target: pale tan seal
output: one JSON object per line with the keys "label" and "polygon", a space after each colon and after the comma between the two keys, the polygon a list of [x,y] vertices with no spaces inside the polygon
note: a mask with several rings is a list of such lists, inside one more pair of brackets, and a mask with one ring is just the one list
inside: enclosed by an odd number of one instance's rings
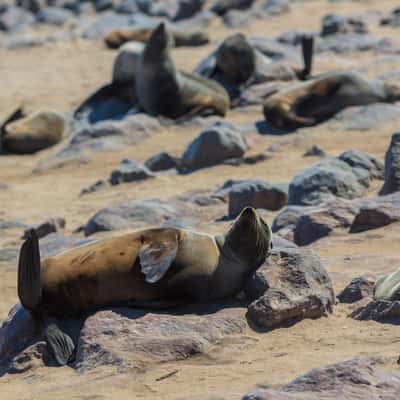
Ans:
{"label": "pale tan seal", "polygon": [[161,23],[153,32],[145,47],[138,64],[136,79],[136,92],[140,106],[148,113],[155,116],[160,115],[175,119],[187,114],[192,115],[196,114],[215,113],[224,117],[230,105],[229,97],[225,89],[215,81],[181,71],[177,69],[171,56],[171,38],[167,31],[165,24]]}
{"label": "pale tan seal", "polygon": [[[143,42],[144,43],[148,41],[155,27],[153,24],[149,26],[141,26],[123,29],[117,29],[110,32],[104,37],[104,41],[107,47],[115,49],[128,42],[133,41]],[[200,46],[208,43],[210,39],[206,31],[188,31],[173,29],[169,28],[174,41],[174,45],[177,47],[184,46]]]}
{"label": "pale tan seal", "polygon": [[37,236],[33,230],[21,248],[18,275],[18,292],[21,303],[24,307],[44,319],[45,330],[48,343],[60,365],[68,362],[74,348],[72,341],[66,334],[59,329],[54,319],[49,323],[48,316],[59,317],[79,314],[99,306],[114,305],[147,306],[159,305],[164,303],[186,301],[198,302],[218,300],[229,297],[240,291],[253,272],[263,263],[271,248],[271,230],[253,208],[245,208],[226,234],[213,236],[182,229],[170,228],[149,229],[135,232],[85,245],[62,253],[57,256],[40,260]]}
{"label": "pale tan seal", "polygon": [[2,148],[12,153],[23,154],[29,154],[34,153],[52,146],[58,143],[63,139],[65,128],[65,118],[60,114],[53,111],[39,111],[27,116],[20,107],[11,116],[6,119],[1,128],[1,144]]}
{"label": "pale tan seal", "polygon": [[382,81],[368,81],[360,74],[353,72],[332,72],[315,79],[290,86],[267,98],[263,106],[263,113],[268,123],[280,129],[295,129],[301,127],[315,125],[328,119],[346,107],[366,105],[378,102],[394,102],[400,99],[400,86],[391,85]]}

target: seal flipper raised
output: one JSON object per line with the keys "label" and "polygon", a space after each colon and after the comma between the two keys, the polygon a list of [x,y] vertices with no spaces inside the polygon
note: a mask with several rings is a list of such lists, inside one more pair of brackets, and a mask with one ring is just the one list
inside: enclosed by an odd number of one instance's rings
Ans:
{"label": "seal flipper raised", "polygon": [[19,258],[18,275],[18,296],[23,307],[31,311],[35,311],[41,302],[42,294],[42,289],[40,269],[41,269],[40,260],[40,256],[38,238],[35,230],[33,229],[28,232],[28,237],[21,247]]}

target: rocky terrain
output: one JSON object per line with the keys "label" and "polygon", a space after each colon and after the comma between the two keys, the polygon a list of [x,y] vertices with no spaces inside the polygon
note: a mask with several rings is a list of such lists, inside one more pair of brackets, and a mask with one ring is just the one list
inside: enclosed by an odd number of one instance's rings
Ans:
{"label": "rocky terrain", "polygon": [[[204,1],[200,0],[143,1],[7,0],[0,3],[0,73],[3,78],[0,99],[0,121],[4,122],[19,106],[28,117],[5,125],[7,135],[25,130],[38,115],[60,134],[52,144],[30,154],[17,154],[3,143],[0,153],[0,384],[1,399],[140,399],[258,400],[265,399],[397,399],[400,391],[399,348],[400,302],[373,299],[373,288],[378,279],[400,268],[400,191],[399,137],[400,109],[398,103],[379,103],[348,107],[319,125],[288,131],[277,130],[263,117],[262,104],[269,95],[298,81],[296,69],[302,66],[300,44],[303,33],[314,37],[315,55],[312,76],[335,70],[357,71],[367,78],[397,83],[400,76],[399,14],[394,0],[349,1],[305,0]],[[108,307],[62,323],[78,347],[73,362],[63,367],[57,367],[32,316],[18,304],[16,285],[19,248],[30,227],[37,231],[43,258],[100,238],[152,226],[180,226],[214,234],[225,231],[245,206],[254,206],[273,229],[273,252],[236,297],[217,304],[190,304],[167,311]],[[103,39],[115,29],[157,25],[163,19],[176,31],[200,30],[208,35],[207,44],[176,46],[171,52],[178,68],[222,81],[231,96],[231,108],[225,117],[213,116],[175,120],[151,116],[114,94],[133,88],[137,44],[110,50]],[[216,49],[226,37],[242,32],[257,55],[256,72],[242,85],[228,85],[214,69]]]}

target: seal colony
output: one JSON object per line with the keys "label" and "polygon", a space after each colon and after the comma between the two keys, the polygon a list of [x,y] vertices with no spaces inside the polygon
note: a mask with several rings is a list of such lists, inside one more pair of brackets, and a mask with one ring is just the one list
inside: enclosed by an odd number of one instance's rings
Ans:
{"label": "seal colony", "polygon": [[272,126],[282,129],[294,129],[302,127],[315,125],[328,119],[346,107],[366,105],[378,102],[392,103],[400,99],[400,87],[380,80],[368,81],[360,74],[353,72],[331,72],[316,79],[294,85],[280,91],[267,98],[263,106],[263,112],[266,119]]}
{"label": "seal colony", "polygon": [[57,319],[65,316],[78,315],[98,307],[115,305],[157,308],[187,301],[198,302],[218,300],[229,297],[240,291],[255,270],[260,267],[272,248],[272,235],[269,227],[252,207],[244,209],[228,231],[222,235],[213,236],[182,229],[168,228],[149,229],[135,232],[85,245],[62,253],[56,256],[40,260],[38,240],[34,230],[30,232],[30,236],[21,246],[18,271],[18,294],[22,305],[36,316],[42,325],[47,343],[58,363],[63,366],[70,360],[75,347],[71,338],[60,329]]}
{"label": "seal colony", "polygon": [[174,119],[179,118],[187,114],[192,115],[214,113],[225,117],[230,105],[229,96],[225,89],[218,83],[212,80],[184,72],[177,69],[171,56],[172,38],[168,32],[164,23],[161,23],[153,32],[148,41],[138,63],[136,78],[136,92],[139,104],[148,114],[156,116],[160,115]]}

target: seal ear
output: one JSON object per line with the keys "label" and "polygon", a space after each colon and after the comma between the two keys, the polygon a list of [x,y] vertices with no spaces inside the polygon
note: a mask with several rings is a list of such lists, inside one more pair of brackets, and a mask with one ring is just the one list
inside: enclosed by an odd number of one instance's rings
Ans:
{"label": "seal ear", "polygon": [[156,234],[146,238],[139,252],[139,258],[141,266],[141,270],[145,277],[146,282],[150,283],[154,283],[160,280],[166,273],[170,267],[176,256],[178,248],[178,243],[177,236],[171,232],[169,235],[161,235],[158,239]]}

